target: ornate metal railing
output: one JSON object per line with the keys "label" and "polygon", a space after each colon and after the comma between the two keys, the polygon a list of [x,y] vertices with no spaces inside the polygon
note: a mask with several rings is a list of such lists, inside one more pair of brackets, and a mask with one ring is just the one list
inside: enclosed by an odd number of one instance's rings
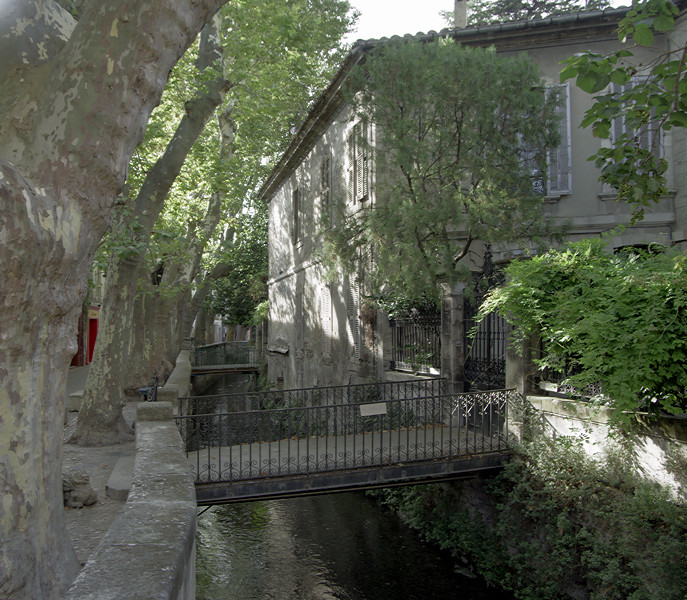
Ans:
{"label": "ornate metal railing", "polygon": [[512,390],[453,395],[442,395],[335,405],[189,415],[175,417],[198,483],[232,482],[364,468],[372,468],[507,451],[507,416],[509,400],[518,393]]}
{"label": "ornate metal railing", "polygon": [[252,342],[223,342],[221,343],[195,347],[191,354],[191,362],[193,367],[209,367],[223,365],[254,365],[258,364],[260,358],[259,353],[259,348]]}
{"label": "ornate metal railing", "polygon": [[441,367],[441,314],[425,315],[406,318],[390,318],[391,339],[392,339],[390,369],[418,372],[429,372],[433,369],[438,371]]}
{"label": "ornate metal railing", "polygon": [[339,386],[317,387],[286,390],[246,392],[229,394],[213,395],[180,398],[178,411],[179,415],[221,413],[312,406],[326,406],[367,402],[378,402],[405,398],[437,396],[446,393],[446,381],[439,378],[428,378],[404,381],[380,382]]}

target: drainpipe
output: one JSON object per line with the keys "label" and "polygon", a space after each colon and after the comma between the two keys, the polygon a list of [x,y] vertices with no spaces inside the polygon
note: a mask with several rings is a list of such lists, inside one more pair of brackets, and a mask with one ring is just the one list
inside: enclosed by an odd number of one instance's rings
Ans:
{"label": "drainpipe", "polygon": [[467,0],[455,0],[454,7],[454,27],[457,29],[463,29],[467,27]]}

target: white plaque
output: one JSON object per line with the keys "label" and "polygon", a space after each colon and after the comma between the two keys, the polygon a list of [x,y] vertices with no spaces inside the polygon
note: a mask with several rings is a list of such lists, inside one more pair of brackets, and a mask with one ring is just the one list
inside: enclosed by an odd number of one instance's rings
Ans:
{"label": "white plaque", "polygon": [[369,403],[360,405],[360,413],[362,417],[366,416],[387,415],[387,405],[384,401],[380,403]]}

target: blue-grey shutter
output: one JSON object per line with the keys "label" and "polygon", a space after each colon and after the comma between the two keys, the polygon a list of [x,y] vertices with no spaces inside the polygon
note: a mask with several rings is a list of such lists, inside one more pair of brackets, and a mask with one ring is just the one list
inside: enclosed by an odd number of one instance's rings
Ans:
{"label": "blue-grey shutter", "polygon": [[321,308],[322,330],[322,354],[326,356],[331,356],[332,340],[332,313],[331,292],[331,288],[329,284],[324,284],[321,289]]}

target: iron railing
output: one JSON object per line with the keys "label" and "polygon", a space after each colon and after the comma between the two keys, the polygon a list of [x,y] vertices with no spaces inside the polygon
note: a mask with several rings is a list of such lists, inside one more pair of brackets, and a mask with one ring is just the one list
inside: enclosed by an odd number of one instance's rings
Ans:
{"label": "iron railing", "polygon": [[178,415],[221,413],[312,406],[326,406],[367,402],[378,402],[405,398],[437,396],[447,392],[445,380],[438,378],[429,378],[405,381],[391,381],[339,386],[316,387],[287,390],[262,391],[200,396],[179,398]]}
{"label": "iron railing", "polygon": [[259,363],[259,348],[252,342],[223,342],[209,345],[195,347],[191,354],[191,362],[193,367],[209,367],[223,365],[255,365]]}
{"label": "iron railing", "polygon": [[441,366],[441,314],[401,318],[393,318],[389,320],[391,331],[391,369],[418,372],[429,372],[433,369],[439,370]]}
{"label": "iron railing", "polygon": [[196,483],[233,482],[365,468],[374,468],[507,451],[507,414],[509,401],[516,392],[512,389],[454,395],[442,395],[348,404],[177,416],[176,420],[195,473]]}

